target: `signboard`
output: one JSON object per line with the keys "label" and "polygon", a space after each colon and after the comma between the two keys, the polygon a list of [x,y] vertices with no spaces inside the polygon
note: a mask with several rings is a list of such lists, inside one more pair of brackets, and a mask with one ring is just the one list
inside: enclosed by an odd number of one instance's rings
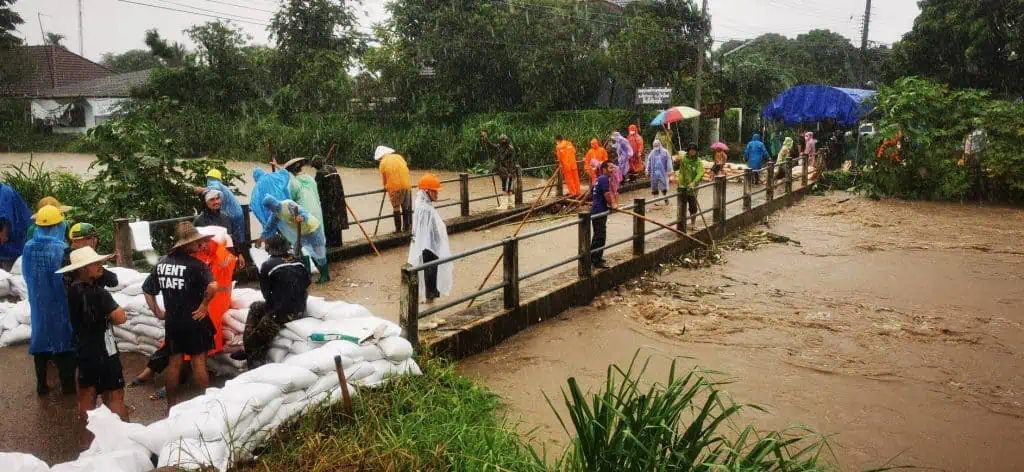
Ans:
{"label": "signboard", "polygon": [[701,117],[707,119],[713,119],[720,118],[724,115],[725,109],[724,103],[716,103],[702,104],[699,111],[701,112]]}
{"label": "signboard", "polygon": [[669,105],[672,93],[672,88],[639,88],[636,92],[636,104],[641,105]]}

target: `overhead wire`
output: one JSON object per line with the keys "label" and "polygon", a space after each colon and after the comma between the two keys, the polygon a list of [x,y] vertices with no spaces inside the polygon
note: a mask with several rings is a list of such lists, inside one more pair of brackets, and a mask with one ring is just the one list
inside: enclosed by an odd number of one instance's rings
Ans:
{"label": "overhead wire", "polygon": [[191,14],[195,15],[223,20],[234,21],[241,23],[263,26],[269,26],[269,24],[256,21],[252,21],[226,16],[203,13],[195,11],[174,8],[131,0],[118,0],[119,2],[154,8],[165,10]]}

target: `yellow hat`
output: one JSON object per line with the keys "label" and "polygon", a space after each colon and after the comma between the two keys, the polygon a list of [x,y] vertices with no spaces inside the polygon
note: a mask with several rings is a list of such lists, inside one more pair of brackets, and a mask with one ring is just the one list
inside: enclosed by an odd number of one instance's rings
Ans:
{"label": "yellow hat", "polygon": [[64,215],[56,206],[48,205],[40,209],[35,216],[35,222],[37,226],[46,227],[56,225],[64,221]]}
{"label": "yellow hat", "polygon": [[213,178],[219,180],[223,180],[222,177],[222,173],[217,169],[210,169],[206,175],[206,177],[208,177]]}

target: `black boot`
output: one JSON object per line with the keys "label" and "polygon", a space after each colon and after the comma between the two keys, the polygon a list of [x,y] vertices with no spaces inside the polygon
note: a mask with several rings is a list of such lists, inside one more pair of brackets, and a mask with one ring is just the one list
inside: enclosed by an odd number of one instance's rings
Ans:
{"label": "black boot", "polygon": [[61,383],[62,395],[73,395],[77,393],[76,376],[77,363],[74,353],[62,353],[55,356],[55,362],[57,366]]}
{"label": "black boot", "polygon": [[37,394],[41,396],[49,393],[49,388],[47,384],[47,368],[49,356],[44,354],[33,355],[37,382]]}
{"label": "black boot", "polygon": [[393,215],[394,224],[396,233],[402,233],[402,217],[400,211],[395,211]]}

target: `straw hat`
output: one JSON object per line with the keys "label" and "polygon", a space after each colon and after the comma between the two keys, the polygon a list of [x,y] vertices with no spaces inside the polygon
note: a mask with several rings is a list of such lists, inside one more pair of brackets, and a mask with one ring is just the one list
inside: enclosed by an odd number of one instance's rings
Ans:
{"label": "straw hat", "polygon": [[69,265],[55,272],[61,274],[74,271],[92,264],[104,262],[114,257],[113,255],[103,255],[97,254],[91,246],[85,246],[71,252]]}
{"label": "straw hat", "polygon": [[281,167],[285,169],[288,169],[294,165],[302,162],[306,162],[307,160],[306,158],[300,157],[296,157],[284,163]]}
{"label": "straw hat", "polygon": [[212,238],[212,235],[204,235],[200,233],[191,222],[185,221],[178,224],[175,229],[175,243],[171,250],[175,250],[187,245],[195,242]]}
{"label": "straw hat", "polygon": [[374,156],[374,161],[380,161],[384,156],[395,153],[396,151],[389,147],[381,145],[376,148]]}

